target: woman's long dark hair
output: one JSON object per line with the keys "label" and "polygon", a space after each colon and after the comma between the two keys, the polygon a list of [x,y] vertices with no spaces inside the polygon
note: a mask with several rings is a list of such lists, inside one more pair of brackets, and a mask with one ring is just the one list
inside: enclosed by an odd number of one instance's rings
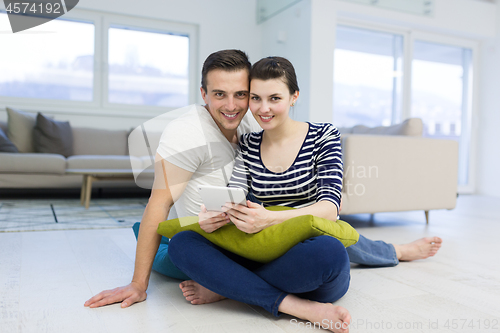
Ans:
{"label": "woman's long dark hair", "polygon": [[253,65],[250,72],[250,79],[258,79],[262,80],[277,79],[282,79],[287,86],[291,95],[295,94],[295,91],[299,91],[299,88],[294,68],[290,61],[283,57],[271,56],[272,57],[267,57],[260,60]]}

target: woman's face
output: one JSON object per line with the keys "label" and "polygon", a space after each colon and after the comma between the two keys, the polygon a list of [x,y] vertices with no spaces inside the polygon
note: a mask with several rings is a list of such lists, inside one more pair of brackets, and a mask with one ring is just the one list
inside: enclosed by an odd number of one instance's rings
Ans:
{"label": "woman's face", "polygon": [[256,79],[252,79],[250,85],[250,97],[249,106],[253,115],[261,127],[265,130],[273,129],[284,123],[285,121],[289,119],[289,111],[290,107],[296,100],[298,96],[298,92],[292,95],[291,96],[287,85],[279,78],[277,79],[264,80]]}

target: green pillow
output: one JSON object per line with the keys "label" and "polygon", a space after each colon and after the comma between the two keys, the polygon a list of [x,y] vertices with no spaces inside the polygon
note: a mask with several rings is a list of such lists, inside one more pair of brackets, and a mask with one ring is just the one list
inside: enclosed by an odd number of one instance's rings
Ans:
{"label": "green pillow", "polygon": [[[231,252],[254,261],[265,263],[269,262],[281,256],[298,243],[310,238],[322,235],[328,235],[338,239],[347,247],[356,243],[359,238],[358,232],[346,222],[339,220],[334,222],[326,219],[310,215],[304,215],[287,220],[281,223],[267,228],[255,234],[248,234],[237,229],[235,225],[229,224],[211,233],[207,233],[199,227],[197,216],[170,220],[159,223],[157,233],[172,239],[176,233],[187,230],[195,231],[216,245]],[[266,208],[272,210],[285,210],[291,208],[279,206]]]}

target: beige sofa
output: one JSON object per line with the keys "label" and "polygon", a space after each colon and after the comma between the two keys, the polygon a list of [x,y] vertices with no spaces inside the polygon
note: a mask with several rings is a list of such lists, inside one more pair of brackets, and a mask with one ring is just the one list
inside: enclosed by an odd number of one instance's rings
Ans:
{"label": "beige sofa", "polygon": [[[67,170],[112,170],[131,171],[131,158],[138,164],[143,163],[140,157],[129,157],[127,140],[129,131],[125,130],[108,130],[72,127],[73,137],[73,155],[66,158],[59,154],[31,153],[0,153],[0,188],[80,188],[82,184],[82,175],[67,174]],[[95,183],[94,188],[125,187],[136,187],[133,179],[121,181],[100,181]],[[0,122],[0,126],[6,133],[7,127],[5,122]],[[147,178],[152,181],[152,174]]]}
{"label": "beige sofa", "polygon": [[413,118],[395,126],[387,127],[369,128],[362,126],[356,126],[352,128],[338,128],[342,134],[342,143],[344,163],[344,178],[342,215],[366,213],[388,212],[422,210],[426,212],[427,224],[429,217],[428,211],[438,209],[453,209],[456,203],[458,172],[458,145],[457,141],[425,138],[422,137],[423,127],[421,119]]}

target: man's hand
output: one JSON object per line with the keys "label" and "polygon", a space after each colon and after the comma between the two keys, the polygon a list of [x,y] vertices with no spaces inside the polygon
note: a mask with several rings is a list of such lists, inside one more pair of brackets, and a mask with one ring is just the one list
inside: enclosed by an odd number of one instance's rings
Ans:
{"label": "man's hand", "polygon": [[134,282],[132,282],[126,286],[120,287],[110,290],[106,290],[94,296],[85,302],[84,306],[92,308],[100,307],[106,305],[121,302],[121,307],[125,308],[137,302],[142,302],[147,298],[147,294],[145,289]]}
{"label": "man's hand", "polygon": [[268,211],[262,206],[256,203],[247,200],[247,206],[236,204],[227,204],[224,206],[228,209],[227,214],[229,214],[230,219],[236,226],[240,230],[246,233],[256,233],[275,223],[276,222],[272,211]]}
{"label": "man's hand", "polygon": [[213,211],[207,211],[205,205],[201,205],[201,210],[198,216],[199,218],[199,224],[201,229],[208,233],[210,233],[216,230],[230,222],[229,216],[226,213]]}

